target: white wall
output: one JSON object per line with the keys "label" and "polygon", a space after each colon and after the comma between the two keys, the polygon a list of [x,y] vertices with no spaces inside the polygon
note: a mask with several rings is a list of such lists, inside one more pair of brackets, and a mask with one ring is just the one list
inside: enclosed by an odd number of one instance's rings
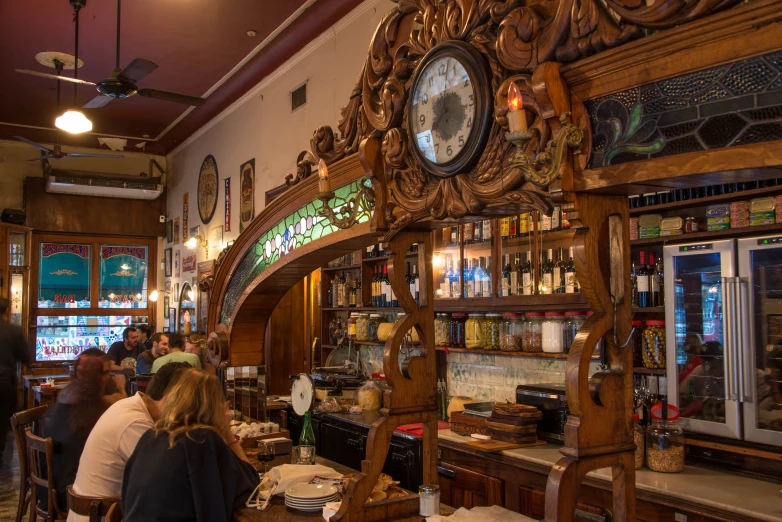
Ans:
{"label": "white wall", "polygon": [[[188,227],[201,226],[204,233],[224,224],[224,179],[231,177],[231,231],[224,234],[224,242],[234,239],[239,235],[239,166],[254,157],[256,170],[255,207],[256,217],[264,207],[265,192],[284,183],[285,174],[295,172],[296,155],[308,147],[313,131],[320,125],[328,124],[335,130],[340,117],[340,108],[346,104],[366,58],[371,37],[383,16],[395,6],[390,0],[366,0],[333,27],[321,35],[265,79],[246,95],[201,129],[168,156],[168,218],[182,218],[183,194],[189,193]],[[196,196],[198,173],[204,158],[210,154],[216,158],[220,178],[217,208],[209,225],[203,225],[197,212]],[[290,92],[307,81],[307,104],[291,113]],[[166,246],[180,251],[180,258],[191,254],[180,241],[180,245],[160,245],[160,260]],[[171,278],[172,284],[190,280],[196,273],[183,273],[180,278]],[[162,306],[158,306],[157,325],[164,326]],[[210,243],[209,259],[215,259],[221,248],[213,248]],[[206,259],[203,247],[196,251],[198,263]],[[161,273],[158,288],[163,288],[165,280]]]}

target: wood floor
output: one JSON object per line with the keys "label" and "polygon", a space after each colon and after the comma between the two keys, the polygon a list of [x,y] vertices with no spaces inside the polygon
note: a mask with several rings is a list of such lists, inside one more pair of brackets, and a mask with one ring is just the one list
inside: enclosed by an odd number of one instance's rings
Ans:
{"label": "wood floor", "polygon": [[19,461],[16,452],[15,443],[13,439],[13,435],[9,432],[5,451],[0,458],[0,521],[11,521],[15,520],[17,512],[20,477]]}

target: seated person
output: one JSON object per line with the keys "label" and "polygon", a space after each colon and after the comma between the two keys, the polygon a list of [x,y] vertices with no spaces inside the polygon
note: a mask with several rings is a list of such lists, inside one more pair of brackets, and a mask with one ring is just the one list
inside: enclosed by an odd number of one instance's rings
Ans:
{"label": "seated person", "polygon": [[136,364],[136,375],[152,373],[152,365],[154,361],[163,356],[168,354],[169,350],[169,338],[168,334],[162,333],[156,333],[152,338],[152,347],[139,355]]}
{"label": "seated person", "polygon": [[110,346],[107,355],[112,361],[112,365],[111,370],[116,372],[121,371],[125,372],[129,376],[134,375],[135,371],[136,361],[139,355],[144,351],[145,347],[139,343],[139,332],[137,328],[133,327],[126,327],[123,332],[123,341],[117,341]]}
{"label": "seated person", "polygon": [[197,354],[184,353],[185,338],[180,334],[169,334],[169,353],[155,360],[152,365],[152,369],[151,373],[156,373],[159,368],[168,363],[173,362],[185,362],[196,368],[202,368],[201,361]]}
{"label": "seated person", "polygon": [[209,360],[207,356],[207,350],[205,337],[201,332],[197,332],[185,337],[185,352],[197,355],[201,361],[202,367],[212,373],[215,373],[214,368]]}
{"label": "seated person", "polygon": [[143,350],[147,350],[152,348],[152,342],[153,332],[149,325],[143,324],[137,327],[139,334],[139,344]]}
{"label": "seated person", "polygon": [[[75,363],[73,370],[73,379],[59,394],[56,403],[48,411],[42,423],[41,436],[45,438],[52,437],[54,444],[54,462],[55,484],[57,490],[59,506],[63,510],[67,508],[66,487],[74,483],[80,458],[89,434],[100,417],[110,405],[105,396],[111,377],[110,373],[111,361],[99,348],[89,348],[80,354]],[[38,487],[37,495],[43,509],[49,510],[47,494],[44,488]],[[119,388],[124,390],[124,381]]]}
{"label": "seated person", "polygon": [[182,370],[167,395],[160,418],[152,429],[143,434],[125,469],[122,491],[123,522],[149,522],[175,520],[184,520],[200,522],[229,522],[232,518],[232,512],[242,507],[259,483],[259,476],[244,454],[240,442],[231,432],[228,413],[220,382],[216,377],[203,370],[192,368]]}
{"label": "seated person", "polygon": [[[120,498],[125,466],[141,436],[152,427],[159,418],[165,395],[179,370],[191,367],[185,363],[169,363],[161,368],[151,380],[145,394],[140,392],[129,398],[119,401],[106,410],[95,425],[87,439],[79,464],[73,487],[75,493],[84,496],[104,498]],[[66,522],[88,522],[89,518],[70,511]]]}

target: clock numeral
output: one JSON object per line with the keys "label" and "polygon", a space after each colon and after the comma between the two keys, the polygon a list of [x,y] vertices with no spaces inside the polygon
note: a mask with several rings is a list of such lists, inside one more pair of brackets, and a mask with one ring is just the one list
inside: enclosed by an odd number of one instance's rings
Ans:
{"label": "clock numeral", "polygon": [[452,147],[451,145],[448,145],[446,149],[446,152],[449,157],[452,156],[453,152]]}
{"label": "clock numeral", "polygon": [[464,83],[464,87],[468,87],[470,82],[469,77],[465,77]]}
{"label": "clock numeral", "polygon": [[431,76],[429,78],[429,87],[431,87],[433,86],[434,78],[435,77]]}
{"label": "clock numeral", "polygon": [[468,107],[472,107],[474,103],[474,96],[473,94],[469,94],[469,102]]}
{"label": "clock numeral", "polygon": [[439,76],[443,76],[446,75],[447,71],[447,64],[440,64],[438,67],[438,72]]}
{"label": "clock numeral", "polygon": [[439,154],[439,143],[435,143],[434,145],[436,153],[437,154]]}
{"label": "clock numeral", "polygon": [[467,128],[471,128],[472,124],[472,116],[468,117],[467,125]]}
{"label": "clock numeral", "polygon": [[428,104],[429,98],[427,93],[424,93],[421,97],[421,103],[424,105]]}
{"label": "clock numeral", "polygon": [[422,126],[424,125],[426,120],[425,115],[423,115],[423,114],[419,116],[419,122],[420,126]]}
{"label": "clock numeral", "polygon": [[464,146],[464,139],[463,135],[460,135],[458,139],[459,148]]}
{"label": "clock numeral", "polygon": [[426,142],[428,145],[431,141],[431,139],[429,135],[427,135],[425,136],[426,140]]}

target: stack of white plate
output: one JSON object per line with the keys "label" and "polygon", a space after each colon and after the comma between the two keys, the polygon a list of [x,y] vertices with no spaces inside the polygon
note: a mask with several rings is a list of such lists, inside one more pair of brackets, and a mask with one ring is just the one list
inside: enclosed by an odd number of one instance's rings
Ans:
{"label": "stack of white plate", "polygon": [[320,512],[327,502],[331,502],[339,500],[338,490],[335,486],[324,484],[299,484],[288,488],[285,492],[285,504],[287,507],[301,511],[312,512]]}

